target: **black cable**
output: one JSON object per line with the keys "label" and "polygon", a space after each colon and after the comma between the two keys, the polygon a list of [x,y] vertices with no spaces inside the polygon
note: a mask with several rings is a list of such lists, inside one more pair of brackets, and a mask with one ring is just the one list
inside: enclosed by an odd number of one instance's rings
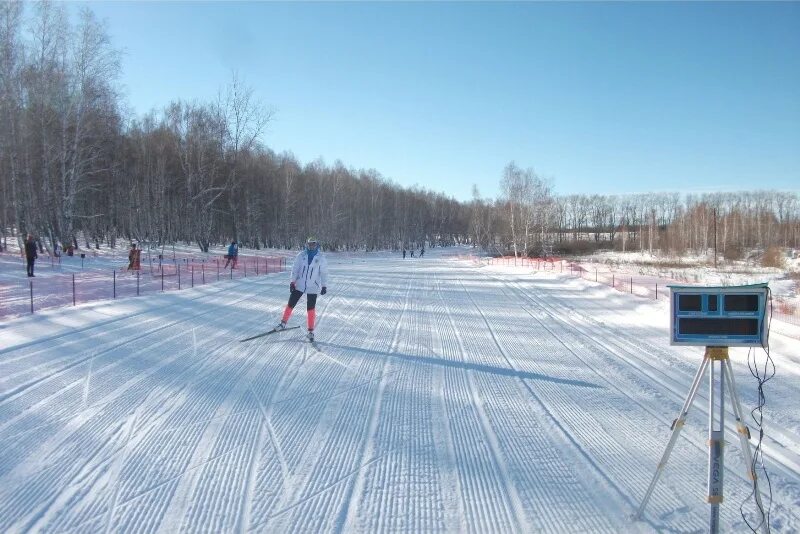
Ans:
{"label": "black cable", "polygon": [[[740,513],[744,521],[753,533],[757,534],[757,530],[766,522],[766,531],[770,531],[770,518],[772,499],[771,481],[764,462],[762,445],[764,433],[763,424],[763,409],[766,403],[766,398],[764,392],[764,385],[775,376],[776,370],[774,362],[770,355],[769,336],[773,315],[773,303],[771,289],[767,286],[767,292],[769,300],[769,320],[766,330],[766,344],[762,346],[766,354],[766,358],[764,362],[763,371],[759,367],[754,349],[750,348],[748,352],[748,367],[752,376],[756,378],[758,385],[757,392],[758,398],[756,407],[751,410],[751,416],[759,432],[758,442],[754,452],[750,468],[754,478],[751,492],[740,506]],[[759,467],[767,483],[768,491],[768,503],[765,511],[763,505],[759,506],[759,502],[755,497],[757,485],[756,474]],[[752,496],[761,517],[760,522],[754,526],[749,522],[744,512],[744,505]]]}

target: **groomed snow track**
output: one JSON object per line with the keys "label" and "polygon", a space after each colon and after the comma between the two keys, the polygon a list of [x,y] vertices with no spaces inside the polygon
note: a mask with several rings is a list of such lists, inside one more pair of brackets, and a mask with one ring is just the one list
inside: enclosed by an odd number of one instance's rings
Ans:
{"label": "groomed snow track", "polygon": [[[332,254],[330,292],[318,304],[317,348],[302,342],[302,328],[241,344],[237,340],[264,331],[275,322],[288,294],[286,274],[234,281],[146,300],[127,299],[18,319],[0,329],[0,532],[654,532],[695,532],[707,529],[706,481],[706,389],[705,384],[642,522],[630,521],[668,440],[669,430],[700,361],[697,350],[669,348],[664,327],[637,321],[643,301],[587,282],[553,274],[511,273],[435,256],[435,250],[420,261],[381,256],[339,258]],[[800,530],[799,389],[796,365],[769,384],[777,401],[767,406],[767,449],[772,485],[772,527],[774,532]],[[747,532],[738,505],[753,517],[734,431],[727,429],[724,517],[725,531]],[[739,351],[732,358],[744,406],[755,405],[755,384]],[[291,323],[306,320],[302,301]]]}

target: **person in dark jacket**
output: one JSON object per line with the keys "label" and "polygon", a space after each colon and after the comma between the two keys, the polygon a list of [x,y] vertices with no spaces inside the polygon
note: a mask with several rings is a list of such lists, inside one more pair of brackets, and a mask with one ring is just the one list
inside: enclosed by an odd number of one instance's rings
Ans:
{"label": "person in dark jacket", "polygon": [[27,277],[34,277],[34,264],[35,260],[38,256],[36,244],[32,235],[28,233],[27,239],[25,243],[25,252],[27,267]]}
{"label": "person in dark jacket", "polygon": [[225,257],[226,261],[224,268],[227,268],[230,263],[235,270],[238,259],[238,246],[236,241],[232,241],[228,248],[228,253]]}

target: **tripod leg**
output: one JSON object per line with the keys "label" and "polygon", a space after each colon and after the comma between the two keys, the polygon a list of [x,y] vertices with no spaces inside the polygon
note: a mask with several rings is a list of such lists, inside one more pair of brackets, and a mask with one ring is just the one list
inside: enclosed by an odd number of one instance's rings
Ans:
{"label": "tripod leg", "polygon": [[753,458],[750,443],[750,431],[743,421],[744,417],[735,385],[732,366],[729,359],[724,360],[727,371],[725,374],[727,380],[731,398],[733,410],[736,420],[737,433],[739,438],[742,457],[746,467],[746,475],[748,479],[752,481],[754,493],[758,510],[761,515],[762,526],[762,532],[767,533],[768,531],[764,509],[758,485],[757,477],[753,463]]}
{"label": "tripod leg", "polygon": [[703,360],[695,376],[686,399],[677,418],[673,422],[671,427],[672,433],[668,443],[647,490],[637,511],[632,518],[638,521],[642,516],[648,502],[666,464],[676,441],[685,422],[688,410],[692,403],[702,381],[703,376],[710,360],[706,355]]}
{"label": "tripod leg", "polygon": [[[711,505],[710,514],[710,523],[709,533],[716,534],[720,531],[720,505],[723,499],[724,454],[723,450],[724,436],[724,413],[725,369],[724,360],[719,360],[719,381],[715,380],[715,362],[711,361],[710,382],[708,443],[709,447],[708,492],[707,502]],[[718,418],[715,418],[715,413],[718,409]],[[715,391],[718,384],[719,390]]]}

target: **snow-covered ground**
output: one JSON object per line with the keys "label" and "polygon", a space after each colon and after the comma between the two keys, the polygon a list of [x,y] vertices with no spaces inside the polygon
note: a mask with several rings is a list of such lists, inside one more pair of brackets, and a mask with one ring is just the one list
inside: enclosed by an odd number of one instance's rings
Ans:
{"label": "snow-covered ground", "polygon": [[[318,351],[302,341],[302,328],[241,344],[238,340],[274,325],[289,293],[285,274],[227,281],[151,297],[108,301],[19,318],[0,326],[0,531],[87,532],[652,532],[693,532],[707,529],[707,388],[704,384],[642,522],[629,519],[645,492],[701,358],[701,349],[669,347],[667,302],[641,299],[567,274],[485,266],[447,256],[451,250],[430,249],[422,260],[401,260],[396,254],[330,255],[330,291],[318,303]],[[774,333],[771,344],[778,375],[766,385],[765,448],[772,490],[771,523],[774,532],[800,531],[800,342]],[[723,532],[747,531],[738,507],[753,515],[735,432],[728,414]],[[756,405],[756,386],[747,366],[747,349],[732,349],[732,362],[745,411]],[[290,322],[305,323],[302,301]]]}
{"label": "snow-covered ground", "polygon": [[692,284],[729,286],[768,282],[774,296],[783,299],[797,299],[800,294],[800,284],[796,275],[800,272],[800,257],[796,251],[788,251],[784,261],[784,268],[763,267],[755,261],[727,261],[720,256],[717,267],[713,267],[713,258],[688,254],[681,256],[668,256],[649,254],[645,252],[627,252],[603,251],[581,258],[579,262],[593,267],[631,274],[655,277]]}

